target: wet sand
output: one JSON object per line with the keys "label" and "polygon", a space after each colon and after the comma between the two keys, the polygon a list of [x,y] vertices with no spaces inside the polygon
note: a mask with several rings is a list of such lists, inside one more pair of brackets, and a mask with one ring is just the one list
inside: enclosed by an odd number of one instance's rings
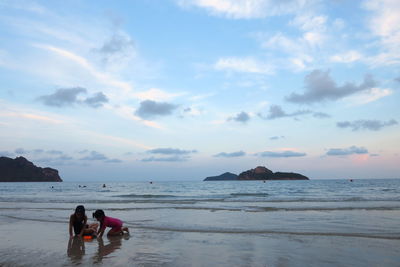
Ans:
{"label": "wet sand", "polygon": [[399,266],[400,258],[400,241],[396,239],[367,238],[363,237],[318,236],[275,234],[247,234],[162,231],[130,228],[131,235],[111,238],[105,237],[86,242],[77,238],[69,239],[67,221],[45,222],[29,220],[14,219],[9,217],[1,217],[0,224],[0,234],[2,238],[0,245],[0,266],[90,266],[94,265],[115,266]]}

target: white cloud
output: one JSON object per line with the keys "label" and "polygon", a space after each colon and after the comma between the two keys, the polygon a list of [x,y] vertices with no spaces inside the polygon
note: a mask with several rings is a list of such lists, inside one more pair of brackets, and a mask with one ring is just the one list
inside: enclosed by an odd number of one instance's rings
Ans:
{"label": "white cloud", "polygon": [[49,116],[41,115],[32,113],[18,112],[2,112],[1,114],[0,112],[0,117],[8,117],[25,119],[43,122],[53,124],[58,124],[62,123],[62,121],[57,119],[55,119]]}
{"label": "white cloud", "polygon": [[286,52],[292,51],[296,52],[301,50],[301,47],[297,41],[293,39],[288,37],[281,33],[276,33],[275,35],[268,39],[263,41],[262,46],[264,48],[280,49],[281,50],[288,51]]}
{"label": "white cloud", "polygon": [[[12,119],[11,120],[12,123],[29,120],[39,122],[43,122],[49,124],[61,124],[70,123],[70,120],[64,117],[57,115],[52,114],[34,109],[27,108],[24,106],[10,104],[4,101],[0,101],[0,105],[1,103],[2,108],[0,112],[0,117]],[[23,122],[20,123],[23,124]]]}
{"label": "white cloud", "polygon": [[345,98],[344,101],[349,102],[352,104],[357,105],[361,105],[369,103],[380,99],[393,93],[393,90],[386,88],[377,88],[375,87],[364,91],[362,91],[356,94]]}
{"label": "white cloud", "polygon": [[189,97],[190,102],[191,101],[199,101],[213,96],[217,93],[213,92],[211,93],[204,94],[198,95],[196,95]]}
{"label": "white cloud", "polygon": [[375,56],[369,58],[369,62],[373,65],[391,65],[400,63],[400,13],[400,5],[398,0],[369,0],[365,2],[364,7],[372,12],[372,15],[368,23],[369,28],[374,35],[379,38],[379,44],[380,52]]}
{"label": "white cloud", "polygon": [[337,54],[330,57],[330,59],[332,62],[343,63],[349,63],[353,62],[358,61],[361,59],[362,59],[363,55],[357,51],[353,50],[351,50],[341,54]]}
{"label": "white cloud", "polygon": [[297,12],[305,7],[314,1],[300,0],[287,0],[283,1],[265,0],[177,0],[178,4],[183,7],[196,7],[205,9],[210,12],[211,15],[223,16],[234,19],[242,19],[261,18],[278,15],[288,14]]}
{"label": "white cloud", "polygon": [[300,29],[304,31],[321,32],[326,30],[327,17],[322,15],[311,16],[309,15],[298,15],[300,16],[296,16],[294,20],[290,22],[291,25],[299,27]]}
{"label": "white cloud", "polygon": [[321,45],[324,41],[325,37],[322,33],[318,32],[315,32],[312,31],[304,33],[303,38],[308,44],[312,46],[316,46]]}
{"label": "white cloud", "polygon": [[141,100],[150,100],[159,101],[170,100],[179,96],[181,96],[185,93],[169,93],[160,89],[156,88],[155,88],[148,89],[150,90],[139,92],[134,94],[134,96]]}
{"label": "white cloud", "polygon": [[[296,71],[300,71],[312,68],[310,65],[310,63],[314,62],[313,51],[313,46],[320,43],[319,36],[314,36],[294,38],[289,37],[281,33],[278,33],[273,36],[262,43],[262,47],[267,50],[273,49],[283,53],[288,58],[279,65],[285,68],[293,69]],[[304,39],[309,37],[309,40]]]}
{"label": "white cloud", "polygon": [[222,58],[217,61],[213,67],[217,70],[222,70],[239,72],[243,72],[261,74],[272,74],[273,72],[273,67],[270,65],[264,63],[252,58],[248,57],[246,58],[230,57],[228,58]]}
{"label": "white cloud", "polygon": [[400,6],[398,0],[369,0],[365,2],[365,8],[375,13],[370,22],[370,27],[375,34],[382,36],[389,36],[398,33],[400,29],[400,15],[399,17],[400,10]]}

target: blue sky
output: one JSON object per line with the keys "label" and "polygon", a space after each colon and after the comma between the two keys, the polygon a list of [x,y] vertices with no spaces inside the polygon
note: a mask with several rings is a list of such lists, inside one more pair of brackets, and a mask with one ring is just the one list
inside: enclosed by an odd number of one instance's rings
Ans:
{"label": "blue sky", "polygon": [[400,171],[400,94],[400,3],[395,0],[344,1],[292,0],[279,1],[265,0],[237,0],[95,1],[12,1],[0,0],[0,154],[9,157],[24,156],[38,165],[57,168],[65,181],[158,180],[198,180],[228,171],[236,173],[261,165],[275,171],[301,172],[313,179],[336,178],[397,178]]}

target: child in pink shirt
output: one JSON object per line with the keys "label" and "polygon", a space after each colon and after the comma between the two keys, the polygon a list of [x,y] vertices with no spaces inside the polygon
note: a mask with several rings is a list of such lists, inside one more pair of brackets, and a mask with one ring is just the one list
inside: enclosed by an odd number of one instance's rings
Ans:
{"label": "child in pink shirt", "polygon": [[106,216],[103,210],[97,210],[93,213],[93,217],[97,219],[100,223],[100,227],[98,231],[98,236],[102,237],[106,228],[107,227],[111,227],[111,228],[107,234],[109,236],[114,235],[121,235],[125,232],[124,231],[128,233],[129,235],[129,230],[127,227],[123,227],[123,222],[119,219]]}

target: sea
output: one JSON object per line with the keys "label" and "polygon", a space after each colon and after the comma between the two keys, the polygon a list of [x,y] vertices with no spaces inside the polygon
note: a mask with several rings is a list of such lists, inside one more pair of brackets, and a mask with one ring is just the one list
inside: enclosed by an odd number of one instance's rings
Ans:
{"label": "sea", "polygon": [[[68,236],[68,219],[77,205],[84,205],[90,222],[94,222],[91,214],[97,209],[103,209],[107,216],[119,218],[131,229],[131,237],[118,243],[114,251],[101,258],[104,264],[118,265],[117,258],[122,259],[121,265],[144,266],[400,266],[400,179],[343,179],[338,180],[278,181],[248,181],[118,182],[11,183],[0,183],[0,226],[10,223],[45,224],[60,228],[64,239]],[[81,255],[77,261],[66,257],[61,265],[95,265],[99,264]],[[86,254],[99,253],[98,244],[94,242],[86,245]],[[0,256],[11,251],[4,244],[0,246]],[[0,261],[0,265],[12,264],[9,259]],[[66,254],[56,249],[55,253]]]}

